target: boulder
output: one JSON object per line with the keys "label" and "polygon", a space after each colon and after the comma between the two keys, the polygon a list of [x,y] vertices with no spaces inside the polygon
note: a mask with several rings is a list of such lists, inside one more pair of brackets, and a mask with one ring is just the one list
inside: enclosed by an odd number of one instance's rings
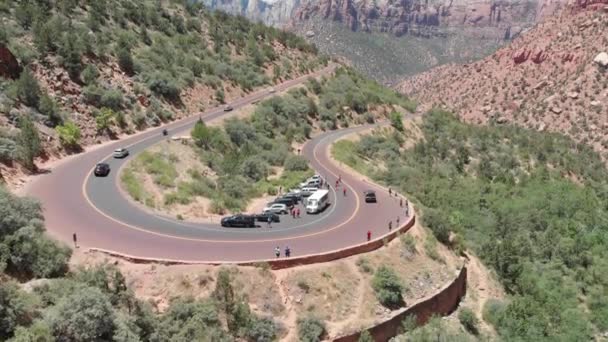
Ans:
{"label": "boulder", "polygon": [[562,113],[562,109],[561,108],[556,106],[552,106],[551,109],[552,112],[556,114],[558,114]]}
{"label": "boulder", "polygon": [[600,52],[594,59],[594,62],[602,67],[608,67],[608,53],[604,52]]}
{"label": "boulder", "polygon": [[8,48],[4,44],[0,44],[0,76],[7,78],[15,79],[18,78],[22,70],[22,68],[16,58]]}
{"label": "boulder", "polygon": [[569,92],[566,94],[569,98],[573,99],[577,99],[579,94],[577,92],[571,91],[573,92]]}

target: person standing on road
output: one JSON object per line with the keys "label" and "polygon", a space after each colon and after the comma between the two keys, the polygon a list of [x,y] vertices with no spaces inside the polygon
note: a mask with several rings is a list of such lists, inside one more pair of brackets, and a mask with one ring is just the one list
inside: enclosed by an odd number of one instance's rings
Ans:
{"label": "person standing on road", "polygon": [[398,228],[400,221],[400,217],[398,216],[396,220],[396,225]]}
{"label": "person standing on road", "polygon": [[346,189],[344,186],[343,191],[343,196],[346,197]]}
{"label": "person standing on road", "polygon": [[268,228],[272,228],[271,226],[272,220],[272,216],[271,214],[268,216],[267,223]]}
{"label": "person standing on road", "polygon": [[388,227],[389,231],[389,233],[392,229],[392,221],[389,221]]}
{"label": "person standing on road", "polygon": [[369,229],[367,232],[367,241],[370,241],[371,239],[371,232]]}
{"label": "person standing on road", "polygon": [[292,218],[295,219],[296,217],[296,209],[295,207],[291,209]]}
{"label": "person standing on road", "polygon": [[298,207],[296,210],[296,214],[297,218],[300,218],[300,210]]}
{"label": "person standing on road", "polygon": [[403,200],[404,199],[400,198],[400,207],[403,207]]}
{"label": "person standing on road", "polygon": [[285,257],[289,258],[291,254],[290,248],[287,245],[285,248]]}
{"label": "person standing on road", "polygon": [[78,248],[77,240],[77,236],[76,233],[73,233],[73,237],[74,247],[77,248]]}
{"label": "person standing on road", "polygon": [[275,249],[275,254],[276,258],[279,258],[280,256],[280,252],[281,254],[280,249],[278,245]]}
{"label": "person standing on road", "polygon": [[330,188],[330,186],[329,182],[326,182],[326,187],[329,191]]}
{"label": "person standing on road", "polygon": [[392,189],[390,188],[388,189],[389,195],[389,196],[392,195]]}

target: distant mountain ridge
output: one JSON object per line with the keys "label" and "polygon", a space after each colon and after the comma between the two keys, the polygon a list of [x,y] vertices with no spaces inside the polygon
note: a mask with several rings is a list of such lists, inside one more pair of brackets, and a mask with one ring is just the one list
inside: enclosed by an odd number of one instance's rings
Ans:
{"label": "distant mountain ridge", "polygon": [[389,82],[427,70],[432,67],[451,62],[463,62],[484,57],[525,30],[531,28],[540,20],[554,15],[568,0],[532,0],[519,2],[491,0],[336,0],[203,0],[204,4],[212,8],[243,15],[251,19],[297,32],[316,44],[326,53],[345,57],[361,70],[381,81]]}

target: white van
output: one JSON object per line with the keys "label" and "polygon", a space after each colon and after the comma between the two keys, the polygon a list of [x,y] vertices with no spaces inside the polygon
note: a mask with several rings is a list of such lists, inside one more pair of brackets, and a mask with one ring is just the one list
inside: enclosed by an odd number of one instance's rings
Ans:
{"label": "white van", "polygon": [[306,212],[311,214],[318,213],[322,212],[329,204],[329,190],[318,190],[311,195],[307,200],[306,208]]}
{"label": "white van", "polygon": [[315,193],[319,189],[316,187],[303,187],[300,193],[302,197],[306,197],[310,196]]}

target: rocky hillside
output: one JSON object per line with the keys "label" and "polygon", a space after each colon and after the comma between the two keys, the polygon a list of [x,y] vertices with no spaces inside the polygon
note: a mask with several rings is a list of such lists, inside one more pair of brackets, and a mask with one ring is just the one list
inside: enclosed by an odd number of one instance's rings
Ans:
{"label": "rocky hillside", "polygon": [[408,80],[398,86],[401,92],[415,96],[422,104],[421,108],[439,105],[452,109],[468,121],[479,123],[495,122],[500,124],[510,122],[540,130],[548,130],[565,133],[584,143],[588,143],[608,158],[608,118],[606,114],[608,110],[608,35],[608,4],[597,3],[586,7],[575,6],[537,26],[491,56],[477,62],[468,64],[443,66]]}
{"label": "rocky hillside", "polygon": [[204,0],[214,8],[239,14],[274,25],[284,26],[306,37],[324,52],[333,55],[345,57],[361,70],[379,80],[390,83],[399,79],[404,75],[411,75],[445,63],[470,61],[484,57],[532,26],[544,17],[553,15],[567,0],[534,0],[514,2],[486,0],[482,1],[462,0],[433,0],[429,1],[409,0],[257,0],[246,1],[228,0],[222,1]]}
{"label": "rocky hillside", "polygon": [[[33,122],[43,142],[41,152],[37,145],[33,154],[46,159],[60,156],[67,152],[78,151],[81,147],[111,139],[201,111],[247,93],[312,71],[327,63],[326,59],[318,57],[315,48],[293,34],[250,22],[242,17],[230,16],[220,12],[210,12],[198,4],[183,6],[173,1],[115,0],[90,1],[59,0],[51,2],[5,1],[0,4],[0,95],[0,170],[0,174],[14,171],[14,167],[24,164],[19,129],[25,120]],[[30,161],[27,168],[35,168]]]}

